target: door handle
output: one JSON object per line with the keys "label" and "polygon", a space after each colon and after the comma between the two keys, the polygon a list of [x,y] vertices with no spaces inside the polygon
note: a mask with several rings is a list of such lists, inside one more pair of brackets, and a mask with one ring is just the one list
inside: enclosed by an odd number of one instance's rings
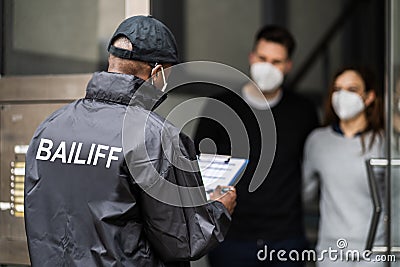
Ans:
{"label": "door handle", "polygon": [[374,158],[366,160],[366,165],[368,176],[368,182],[370,190],[372,200],[373,204],[373,213],[369,230],[366,243],[366,250],[372,251],[373,247],[373,244],[375,237],[379,221],[379,217],[382,212],[382,208],[381,197],[379,191],[378,186],[373,168],[378,166],[383,167],[393,166],[400,166],[400,159],[391,159],[393,160],[382,159]]}
{"label": "door handle", "polygon": [[382,205],[380,196],[376,179],[375,175],[373,170],[374,166],[387,166],[387,160],[381,159],[370,159],[366,161],[366,165],[368,176],[368,183],[373,204],[373,213],[368,234],[366,242],[365,250],[372,251],[373,243],[376,234],[377,228],[379,221],[379,217],[382,211]]}

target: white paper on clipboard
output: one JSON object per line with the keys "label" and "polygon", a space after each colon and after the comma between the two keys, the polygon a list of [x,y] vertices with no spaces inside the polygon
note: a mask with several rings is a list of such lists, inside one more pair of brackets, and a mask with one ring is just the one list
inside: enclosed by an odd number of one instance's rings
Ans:
{"label": "white paper on clipboard", "polygon": [[206,192],[209,192],[215,189],[218,185],[222,186],[235,185],[235,184],[241,173],[247,165],[248,161],[247,159],[238,158],[234,158],[230,156],[219,155],[209,154],[199,154],[198,161],[204,185]]}

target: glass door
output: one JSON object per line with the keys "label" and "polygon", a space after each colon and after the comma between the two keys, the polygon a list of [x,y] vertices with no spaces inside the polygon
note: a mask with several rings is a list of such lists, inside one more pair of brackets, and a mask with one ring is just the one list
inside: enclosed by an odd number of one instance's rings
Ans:
{"label": "glass door", "polygon": [[[386,45],[385,92],[385,100],[386,152],[386,159],[372,159],[369,163],[369,174],[372,174],[371,166],[386,166],[386,186],[385,193],[383,198],[384,202],[383,209],[384,220],[387,232],[384,247],[373,247],[372,250],[380,253],[380,261],[385,263],[385,266],[392,267],[396,266],[400,267],[400,20],[398,16],[400,13],[400,1],[396,0],[386,0],[386,21],[385,30],[386,34],[385,41]],[[376,213],[380,213],[381,204],[374,192],[374,185],[371,190]],[[372,247],[373,238],[373,234],[376,228],[376,224],[377,220],[373,220],[370,231],[368,248]],[[370,184],[374,184],[373,180],[370,176]]]}
{"label": "glass door", "polygon": [[400,154],[400,20],[398,15],[400,14],[400,1],[394,0],[387,0],[387,13],[386,36],[387,44],[387,65],[386,76],[387,86],[386,90],[387,114],[387,142],[388,149],[387,153],[388,159],[388,184],[387,191],[388,223],[389,221],[387,239],[390,250],[389,254],[397,256],[396,262],[390,262],[390,266],[400,266],[400,168],[399,164]]}

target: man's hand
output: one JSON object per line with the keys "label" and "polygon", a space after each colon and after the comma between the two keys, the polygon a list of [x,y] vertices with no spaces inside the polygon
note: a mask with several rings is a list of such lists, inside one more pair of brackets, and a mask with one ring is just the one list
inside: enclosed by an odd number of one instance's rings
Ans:
{"label": "man's hand", "polygon": [[233,212],[236,205],[236,198],[237,196],[235,187],[231,186],[217,186],[217,187],[214,191],[210,193],[210,198],[211,200],[215,200],[220,202],[227,208],[228,212],[232,215]]}

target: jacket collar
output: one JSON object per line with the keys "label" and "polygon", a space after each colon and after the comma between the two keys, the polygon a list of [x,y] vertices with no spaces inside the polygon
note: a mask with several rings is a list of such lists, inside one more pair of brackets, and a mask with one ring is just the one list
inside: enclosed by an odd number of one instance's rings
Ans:
{"label": "jacket collar", "polygon": [[89,82],[86,91],[85,99],[93,99],[102,101],[113,102],[125,105],[140,105],[149,110],[153,110],[163,102],[168,95],[157,89],[152,85],[137,77],[132,75],[106,72],[95,72],[92,78]]}

